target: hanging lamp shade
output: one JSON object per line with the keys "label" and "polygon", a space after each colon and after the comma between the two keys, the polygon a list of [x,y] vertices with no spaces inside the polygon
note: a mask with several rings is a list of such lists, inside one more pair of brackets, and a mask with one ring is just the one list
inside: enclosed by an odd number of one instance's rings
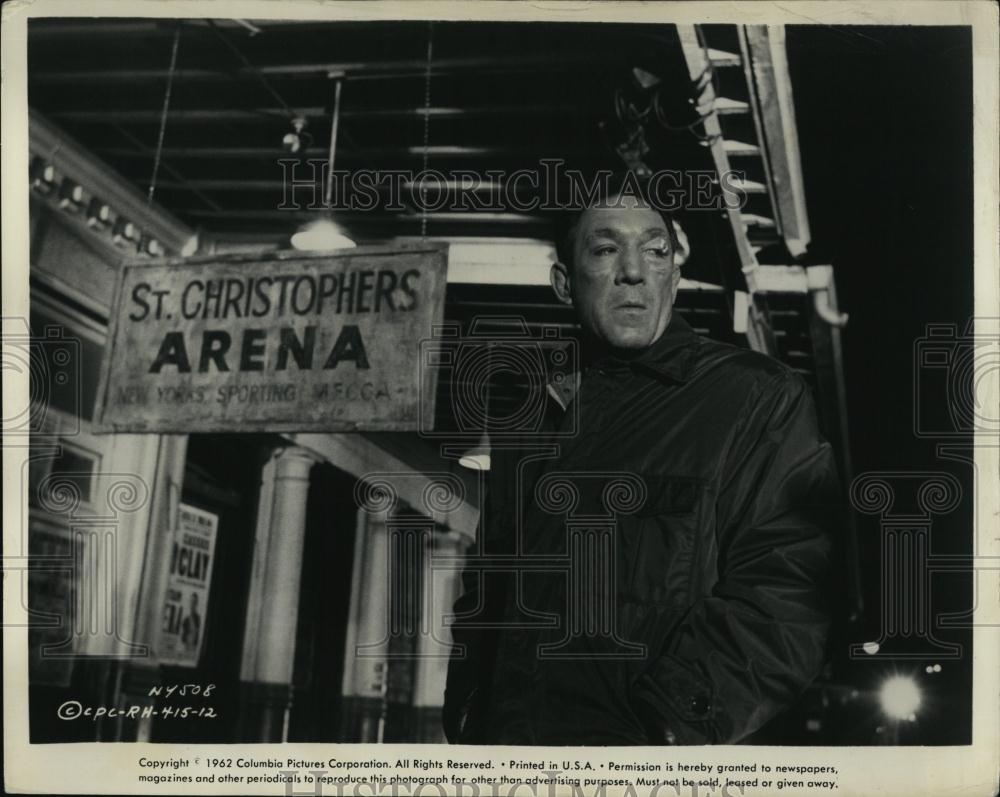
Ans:
{"label": "hanging lamp shade", "polygon": [[489,425],[491,397],[491,381],[493,370],[493,346],[488,343],[486,348],[487,358],[485,373],[486,378],[481,384],[481,391],[475,391],[482,396],[483,406],[482,427],[480,436],[476,444],[464,452],[459,458],[459,465],[472,470],[487,471],[491,470],[491,442],[488,430]]}
{"label": "hanging lamp shade", "polygon": [[322,217],[305,223],[299,229],[291,238],[291,244],[296,250],[314,251],[356,248],[356,243],[344,234],[343,230],[330,217]]}
{"label": "hanging lamp shade", "polygon": [[463,453],[459,460],[461,466],[471,470],[489,471],[491,467],[490,441],[488,432],[484,429],[477,444]]}

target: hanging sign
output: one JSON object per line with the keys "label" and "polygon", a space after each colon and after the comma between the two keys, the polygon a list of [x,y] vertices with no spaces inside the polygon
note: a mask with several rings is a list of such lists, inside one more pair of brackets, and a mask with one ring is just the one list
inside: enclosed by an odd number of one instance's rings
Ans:
{"label": "hanging sign", "polygon": [[420,345],[442,321],[447,265],[446,246],[429,245],[404,249],[360,248],[329,253],[280,252],[176,259],[149,264],[126,264],[120,276],[105,359],[97,423],[104,432],[161,432],[415,430],[432,426],[437,368],[422,367]]}
{"label": "hanging sign", "polygon": [[198,665],[203,639],[207,613],[218,518],[215,514],[181,503],[179,507],[179,524],[174,533],[167,589],[157,649],[161,663],[194,667]]}

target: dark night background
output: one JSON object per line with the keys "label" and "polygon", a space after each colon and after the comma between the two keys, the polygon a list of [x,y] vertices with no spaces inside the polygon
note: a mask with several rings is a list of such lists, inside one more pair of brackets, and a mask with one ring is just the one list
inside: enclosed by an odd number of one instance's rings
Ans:
{"label": "dark night background", "polygon": [[[973,495],[970,468],[937,457],[938,440],[920,439],[914,434],[914,346],[928,323],[954,323],[962,331],[973,312],[973,186],[971,30],[959,27],[842,27],[788,26],[786,36],[812,237],[810,259],[834,264],[840,308],[851,315],[843,339],[854,475],[877,470],[949,472],[960,480],[965,496]],[[926,679],[923,661],[837,663],[848,670],[850,683],[877,685],[886,672],[915,673],[925,689],[924,712],[900,740],[921,744],[959,743],[970,738],[971,635],[966,631],[938,631],[939,638],[964,645],[961,661],[943,661],[942,673]],[[879,638],[879,518],[858,514],[859,549],[865,605],[862,640]],[[931,536],[931,553],[958,553],[971,551],[972,501],[965,499],[955,512],[935,520]],[[939,574],[931,579],[933,612],[968,609],[971,604],[971,577]],[[947,396],[927,391],[919,399],[943,408]]]}

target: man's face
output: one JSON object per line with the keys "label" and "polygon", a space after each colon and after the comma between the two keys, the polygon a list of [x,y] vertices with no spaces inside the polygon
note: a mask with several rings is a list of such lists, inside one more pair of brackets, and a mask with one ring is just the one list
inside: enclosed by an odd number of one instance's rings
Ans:
{"label": "man's face", "polygon": [[615,208],[589,208],[577,223],[573,265],[568,268],[559,263],[553,267],[552,280],[554,289],[563,301],[572,302],[585,329],[601,341],[618,349],[640,349],[649,346],[659,338],[669,322],[680,276],[679,268],[675,264],[667,224],[656,210],[639,205],[633,198],[625,198]]}

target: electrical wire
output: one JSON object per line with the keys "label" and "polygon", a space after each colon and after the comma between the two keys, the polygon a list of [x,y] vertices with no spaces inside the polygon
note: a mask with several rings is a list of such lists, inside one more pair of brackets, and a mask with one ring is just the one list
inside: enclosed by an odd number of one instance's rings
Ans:
{"label": "electrical wire", "polygon": [[[431,91],[431,77],[433,54],[433,22],[428,22],[428,34],[424,94],[423,137],[422,172],[425,183],[426,181],[429,158],[429,134]],[[421,240],[425,239],[427,230],[427,212],[426,187],[422,184],[421,189]]]}
{"label": "electrical wire", "polygon": [[659,94],[656,94],[653,99],[653,110],[659,124],[666,129],[672,131],[690,131],[700,140],[705,140],[712,137],[699,135],[694,129],[703,124],[714,112],[714,110],[704,114],[698,114],[698,118],[692,122],[684,125],[674,125],[667,120],[659,101]]}
{"label": "electrical wire", "polygon": [[[673,124],[667,118],[661,104],[661,93],[658,89],[652,95],[650,108],[640,114],[632,107],[630,117],[636,121],[644,121],[651,110],[659,125],[666,130],[673,132],[689,132],[701,143],[707,145],[714,144],[721,136],[698,133],[697,128],[704,125],[705,121],[715,112],[714,108],[705,113],[698,112],[698,118],[692,122],[682,125]],[[706,66],[700,75],[691,81],[695,92],[695,97],[700,97],[711,82],[713,93],[718,97],[715,69],[711,62],[708,48],[701,30],[696,28],[698,42],[704,53]],[[616,94],[616,111],[621,120],[623,113],[620,95]]]}
{"label": "electrical wire", "polygon": [[224,32],[215,24],[214,20],[208,19],[206,23],[220,39],[252,74],[262,86],[283,108],[291,121],[300,115],[290,107],[262,73]]}
{"label": "electrical wire", "polygon": [[647,119],[651,110],[651,106],[640,112],[634,104],[627,102],[621,89],[616,89],[614,100],[616,114],[621,122],[625,122],[627,117],[629,121],[638,122],[642,122]]}
{"label": "electrical wire", "polygon": [[333,101],[334,105],[331,123],[331,133],[329,145],[327,177],[324,194],[324,208],[331,209],[332,191],[334,179],[334,170],[336,147],[339,125],[342,82],[341,77],[335,78],[334,97]]}
{"label": "electrical wire", "polygon": [[[205,20],[207,24],[227,47],[235,54],[240,61],[252,74],[283,109],[288,119],[293,122],[302,115],[290,107],[284,99],[262,73],[224,32],[211,20]],[[348,144],[350,149],[359,154],[364,152],[347,130],[339,130],[339,137]],[[368,158],[362,156],[365,167],[372,170],[376,169],[375,164]],[[311,141],[302,148],[302,157],[304,157]],[[346,74],[340,80],[347,79]],[[271,114],[260,114],[267,117]]]}
{"label": "electrical wire", "polygon": [[172,46],[170,64],[161,115],[153,167],[147,198],[147,205],[151,206],[154,198],[159,169],[161,163],[164,139],[175,73],[181,28],[180,23],[176,25]]}
{"label": "electrical wire", "polygon": [[[222,210],[221,206],[202,191],[191,185],[187,178],[167,162],[161,160],[160,165],[164,172],[170,175],[212,210],[217,211]],[[141,153],[146,154],[155,154],[153,150],[126,129],[117,123],[111,123],[111,127]]]}

